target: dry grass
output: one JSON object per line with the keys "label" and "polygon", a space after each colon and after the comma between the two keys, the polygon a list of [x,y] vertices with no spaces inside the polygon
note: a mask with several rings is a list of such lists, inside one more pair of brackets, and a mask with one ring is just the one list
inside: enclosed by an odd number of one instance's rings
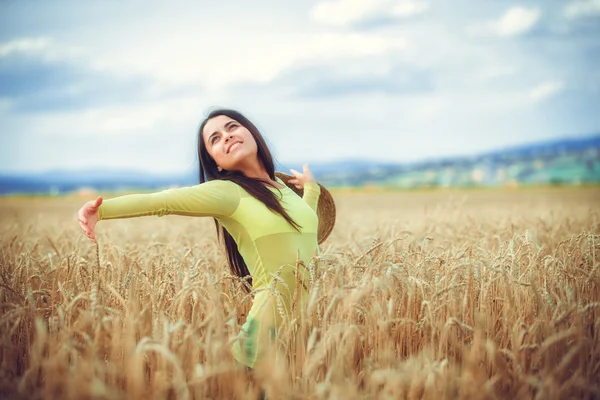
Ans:
{"label": "dry grass", "polygon": [[[521,191],[337,194],[338,223],[323,249],[323,256],[310,264],[314,276],[310,303],[302,311],[307,317],[301,325],[291,323],[281,328],[278,354],[257,375],[272,399],[361,399],[600,398],[600,214],[598,189],[530,189]],[[212,221],[173,216],[101,222],[98,226],[99,247],[92,244],[79,232],[75,212],[84,200],[0,199],[0,396],[11,398],[117,399],[156,398],[251,398],[257,389],[234,363],[229,350],[250,303],[237,280],[229,276],[223,253],[216,242]]]}

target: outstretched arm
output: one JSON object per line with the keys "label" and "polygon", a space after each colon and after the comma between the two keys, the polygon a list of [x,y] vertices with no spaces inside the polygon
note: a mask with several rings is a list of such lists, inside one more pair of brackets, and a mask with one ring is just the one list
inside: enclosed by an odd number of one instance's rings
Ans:
{"label": "outstretched arm", "polygon": [[178,215],[224,217],[230,216],[236,209],[239,203],[239,192],[236,185],[232,182],[224,181],[211,181],[199,185],[177,189],[172,189],[150,194],[137,194],[122,196],[111,199],[105,200],[100,197],[94,201],[87,202],[79,211],[78,216],[80,226],[84,232],[91,240],[95,241],[94,228],[97,221],[107,219],[128,218],[153,215],[160,216],[172,214]]}
{"label": "outstretched arm", "polygon": [[304,189],[303,198],[306,203],[316,212],[317,211],[318,201],[320,194],[320,187],[317,183],[310,169],[308,164],[303,164],[303,172],[301,173],[293,169],[290,170],[294,177],[287,182],[294,184],[298,189]]}

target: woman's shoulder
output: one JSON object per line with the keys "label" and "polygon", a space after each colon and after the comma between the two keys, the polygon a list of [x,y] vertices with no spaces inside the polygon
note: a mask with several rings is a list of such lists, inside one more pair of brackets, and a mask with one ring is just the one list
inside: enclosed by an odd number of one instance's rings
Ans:
{"label": "woman's shoulder", "polygon": [[198,184],[189,188],[190,190],[188,194],[204,201],[214,201],[218,204],[223,204],[228,203],[237,206],[241,197],[239,188],[234,182],[221,180],[212,180]]}

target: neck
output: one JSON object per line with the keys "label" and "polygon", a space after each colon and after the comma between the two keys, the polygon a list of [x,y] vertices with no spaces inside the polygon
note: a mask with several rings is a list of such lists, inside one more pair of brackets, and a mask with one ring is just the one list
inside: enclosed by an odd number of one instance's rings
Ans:
{"label": "neck", "polygon": [[268,182],[272,181],[271,180],[266,170],[262,164],[256,159],[255,161],[246,165],[239,169],[244,175],[250,178],[259,179]]}

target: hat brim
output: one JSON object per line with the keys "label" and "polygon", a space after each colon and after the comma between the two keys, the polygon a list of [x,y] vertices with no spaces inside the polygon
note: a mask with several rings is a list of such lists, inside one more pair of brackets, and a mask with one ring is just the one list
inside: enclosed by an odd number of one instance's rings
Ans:
{"label": "hat brim", "polygon": [[[317,209],[317,214],[319,222],[317,235],[319,244],[323,243],[328,238],[332,231],[335,224],[336,216],[336,208],[334,200],[331,194],[323,185],[319,184],[320,192]],[[285,183],[292,190],[301,197],[303,196],[303,189],[298,189],[295,185],[287,182],[294,177],[280,172],[276,172],[275,175]]]}

